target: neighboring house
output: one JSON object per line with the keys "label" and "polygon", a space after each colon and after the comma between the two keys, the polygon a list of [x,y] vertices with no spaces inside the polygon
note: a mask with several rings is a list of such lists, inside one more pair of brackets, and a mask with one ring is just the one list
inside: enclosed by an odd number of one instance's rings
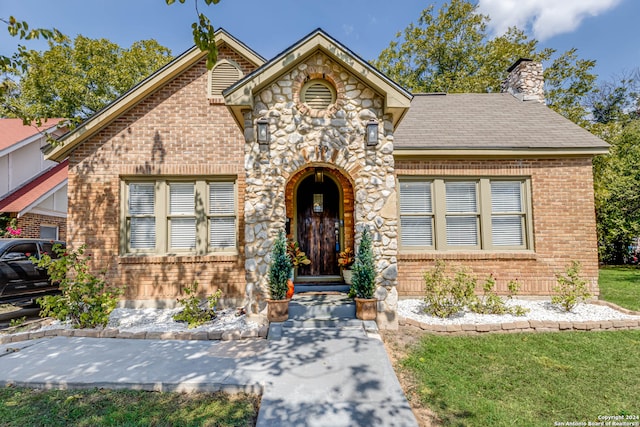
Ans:
{"label": "neighboring house", "polygon": [[56,161],[69,157],[69,243],[75,247],[85,242],[99,267],[107,267],[110,281],[125,288],[125,298],[141,304],[160,304],[180,296],[181,288],[196,281],[207,294],[221,288],[228,304],[244,305],[250,314],[263,310],[270,248],[279,230],[286,229],[290,238],[296,239],[313,263],[298,270],[296,283],[326,284],[341,281],[336,251],[357,245],[363,226],[371,229],[378,273],[379,323],[382,327],[396,327],[397,297],[422,295],[423,273],[438,259],[468,267],[482,277],[493,273],[500,292],[506,292],[508,281],[518,279],[525,295],[549,295],[557,278],[571,260],[580,260],[592,291],[597,294],[597,257],[591,157],[607,152],[607,144],[544,106],[541,67],[526,59],[515,64],[504,94],[411,94],[319,29],[313,32],[268,62],[222,29],[217,33],[219,51],[217,67],[207,72],[204,53],[194,48],[180,56],[65,137],[48,155]]}
{"label": "neighboring house", "polygon": [[67,184],[68,162],[63,160],[59,163],[45,159],[41,148],[47,145],[46,136],[58,137],[65,132],[57,126],[61,119],[48,119],[41,127],[23,125],[22,119],[0,119],[0,214],[17,219],[17,225],[22,231],[20,237],[56,239],[64,240],[66,236],[67,198]]}

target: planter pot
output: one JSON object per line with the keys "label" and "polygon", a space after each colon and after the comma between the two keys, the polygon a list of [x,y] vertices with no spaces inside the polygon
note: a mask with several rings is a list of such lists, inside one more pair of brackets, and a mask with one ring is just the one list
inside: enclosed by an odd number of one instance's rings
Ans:
{"label": "planter pot", "polygon": [[373,298],[371,299],[359,298],[355,298],[356,306],[356,317],[361,320],[375,320],[377,315],[377,299]]}
{"label": "planter pot", "polygon": [[352,279],[353,271],[349,269],[343,269],[342,272],[343,278],[345,283],[349,285],[352,285]]}
{"label": "planter pot", "polygon": [[288,319],[289,299],[277,300],[267,299],[267,318],[269,322],[283,322]]}

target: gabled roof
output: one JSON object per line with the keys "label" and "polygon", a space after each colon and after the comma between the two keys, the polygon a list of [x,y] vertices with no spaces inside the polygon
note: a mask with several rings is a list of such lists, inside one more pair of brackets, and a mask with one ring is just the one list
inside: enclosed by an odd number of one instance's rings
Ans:
{"label": "gabled roof", "polygon": [[[81,143],[101,130],[122,114],[134,106],[206,56],[206,52],[194,46],[154,73],[87,120],[61,139],[62,145],[56,147],[47,153],[47,158],[58,162],[67,157],[71,150]],[[265,62],[264,58],[233,37],[222,28],[215,32],[216,46],[226,44],[258,67]]]}
{"label": "gabled roof", "polygon": [[452,150],[487,151],[491,152],[520,150],[532,155],[540,154],[545,151],[551,153],[561,151],[567,153],[602,154],[607,152],[609,145],[594,135],[537,101],[520,101],[510,94],[502,93],[472,93],[468,94],[418,94],[413,98],[410,109],[394,134],[395,155],[399,155],[434,154],[448,152]]}
{"label": "gabled roof", "polygon": [[356,54],[320,29],[316,29],[308,35],[285,50],[256,70],[234,84],[224,91],[225,103],[232,111],[238,124],[244,126],[242,110],[253,107],[253,101],[254,95],[291,69],[319,50],[338,63],[380,94],[384,96],[385,101],[384,110],[385,114],[392,114],[394,118],[394,126],[398,123],[410,105],[412,97],[411,93],[390,79]]}
{"label": "gabled roof", "polygon": [[18,213],[19,216],[32,208],[36,204],[50,195],[61,187],[67,182],[68,174],[68,159],[48,170],[20,187],[0,201],[0,212],[7,213]]}
{"label": "gabled roof", "polygon": [[41,132],[52,132],[56,130],[55,126],[63,119],[59,118],[50,118],[39,127],[34,124],[30,125],[24,125],[22,119],[10,118],[2,118],[0,121],[0,156],[7,154],[17,148],[16,146],[28,139],[30,143],[36,136],[36,139],[41,137]]}

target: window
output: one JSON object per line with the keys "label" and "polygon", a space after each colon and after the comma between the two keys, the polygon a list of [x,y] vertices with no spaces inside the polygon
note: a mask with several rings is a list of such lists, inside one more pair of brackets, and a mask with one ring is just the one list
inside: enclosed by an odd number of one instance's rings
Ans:
{"label": "window", "polygon": [[231,180],[224,181],[200,179],[195,181],[161,180],[150,182],[123,182],[126,208],[123,223],[125,227],[122,245],[123,253],[189,253],[202,254],[215,251],[236,249],[236,209],[235,182]]}
{"label": "window", "polygon": [[57,240],[58,238],[58,226],[42,225],[40,227],[40,238],[43,239]]}
{"label": "window", "polygon": [[401,178],[399,184],[400,240],[402,249],[448,250],[517,250],[532,249],[531,223],[529,189],[530,184],[528,179],[483,179]]}

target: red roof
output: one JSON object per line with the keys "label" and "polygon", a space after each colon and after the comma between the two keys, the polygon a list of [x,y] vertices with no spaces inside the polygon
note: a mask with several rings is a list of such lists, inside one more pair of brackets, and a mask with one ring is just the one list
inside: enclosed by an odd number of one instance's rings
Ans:
{"label": "red roof", "polygon": [[59,118],[53,118],[49,119],[39,127],[34,124],[30,126],[24,125],[22,119],[4,119],[0,119],[0,150],[5,149],[38,133],[47,130],[54,126],[63,119]]}
{"label": "red roof", "polygon": [[43,196],[65,181],[68,177],[68,159],[43,173],[16,190],[0,201],[0,212],[8,213],[13,212],[19,213],[28,207]]}

